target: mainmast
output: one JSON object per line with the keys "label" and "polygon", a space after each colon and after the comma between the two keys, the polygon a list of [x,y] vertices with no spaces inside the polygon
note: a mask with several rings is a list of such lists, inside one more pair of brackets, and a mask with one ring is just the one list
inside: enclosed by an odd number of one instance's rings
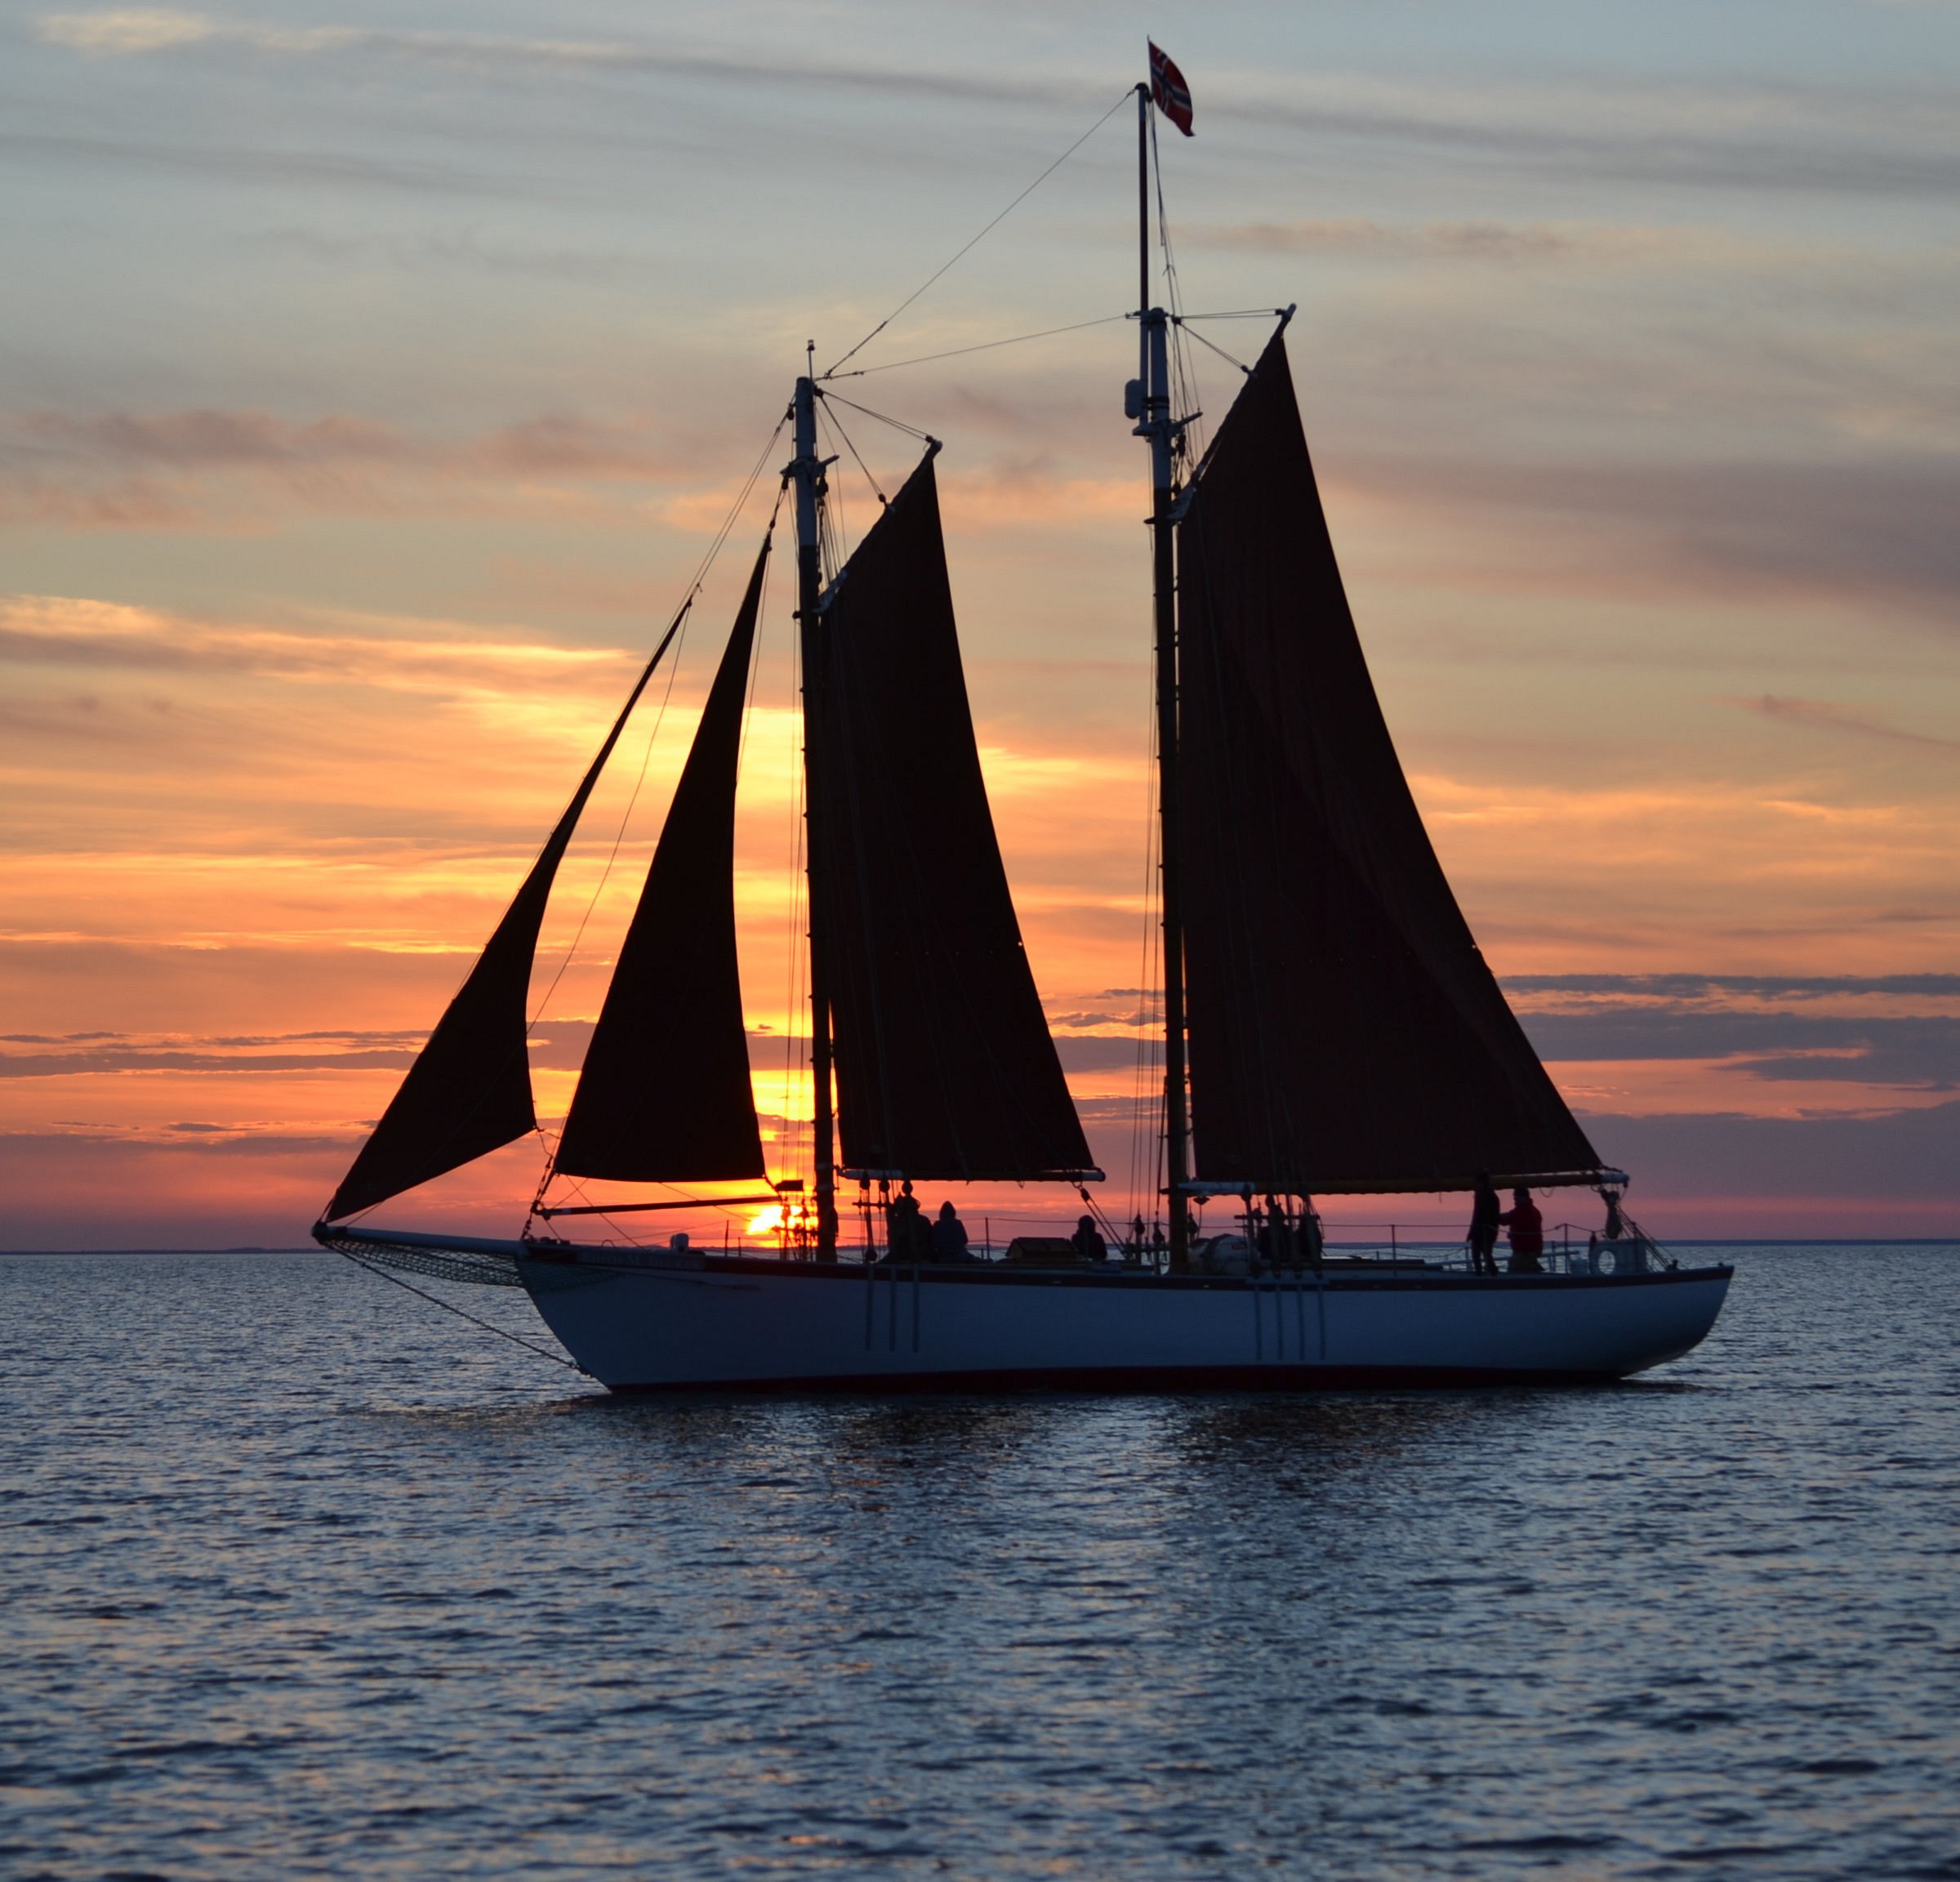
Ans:
{"label": "mainmast", "polygon": [[1159,782],[1161,920],[1163,937],[1166,1176],[1169,1213],[1169,1260],[1174,1272],[1183,1269],[1189,1261],[1187,1197],[1188,1128],[1183,973],[1183,932],[1178,791],[1178,704],[1174,554],[1174,444],[1182,424],[1171,415],[1166,310],[1152,305],[1148,232],[1148,162],[1152,98],[1148,83],[1138,84],[1140,372],[1125,405],[1137,435],[1148,440],[1152,460],[1154,627]]}
{"label": "mainmast", "polygon": [[[811,745],[820,734],[820,704],[813,693],[813,677],[823,671],[816,644],[819,631],[822,571],[819,537],[821,503],[826,489],[825,462],[817,452],[813,346],[807,355],[813,370],[796,380],[793,406],[795,456],[786,471],[795,485],[798,568],[798,613],[800,631],[804,718],[806,906],[810,930],[816,929],[814,899],[817,892],[820,794],[810,787]],[[835,1260],[837,1238],[831,996],[824,950],[812,945],[810,957],[813,1177],[818,1260]]]}

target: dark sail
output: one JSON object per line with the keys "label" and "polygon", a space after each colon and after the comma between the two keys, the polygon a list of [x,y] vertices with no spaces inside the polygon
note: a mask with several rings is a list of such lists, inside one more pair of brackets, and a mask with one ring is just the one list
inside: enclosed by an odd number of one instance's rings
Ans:
{"label": "dark sail", "polygon": [[1303,1193],[1468,1189],[1481,1170],[1500,1180],[1592,1172],[1597,1157],[1530,1046],[1474,943],[1428,841],[1381,714],[1349,610],[1315,483],[1283,344],[1276,335],[1223,425],[1179,526],[1180,758],[1192,1126],[1200,1173]]}
{"label": "dark sail", "polygon": [[751,1083],[737,960],[733,876],[736,787],[750,666],[768,544],[765,539],[719,666],[589,1047],[555,1162],[559,1174],[644,1182],[758,1177],[765,1171]]}
{"label": "dark sail", "polygon": [[527,1045],[528,984],[537,943],[552,883],[581,814],[648,682],[670,646],[688,609],[684,606],[647,664],[593,762],[510,907],[337,1190],[323,1219],[337,1220],[456,1168],[532,1131],[535,1122]]}
{"label": "dark sail", "polygon": [[1087,1168],[1089,1155],[1045,1023],[1016,919],[987,803],[961,667],[930,455],[868,533],[835,586],[806,658],[813,945],[822,952],[831,994],[840,1133],[846,1166],[944,1180],[1023,1179]]}

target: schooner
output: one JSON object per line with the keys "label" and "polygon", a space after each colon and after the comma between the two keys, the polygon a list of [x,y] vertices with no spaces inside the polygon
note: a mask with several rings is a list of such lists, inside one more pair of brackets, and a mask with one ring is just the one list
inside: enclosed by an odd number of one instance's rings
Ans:
{"label": "schooner", "polygon": [[[1194,458],[1173,398],[1173,311],[1154,303],[1147,228],[1153,99],[1189,128],[1181,78],[1152,47],[1153,84],[1138,87],[1140,366],[1125,409],[1151,453],[1163,1076],[1159,1233],[1097,1261],[1058,1242],[1017,1243],[1005,1260],[931,1261],[899,1224],[915,1181],[1099,1181],[1048,1028],[995,834],[964,683],[935,479],[936,439],[840,568],[824,569],[826,473],[816,420],[826,390],[811,361],[790,404],[804,748],[813,1153],[808,1173],[769,1182],[754,1101],[737,962],[733,871],[737,761],[770,537],[759,549],[564,1118],[522,1233],[501,1241],[373,1225],[377,1205],[537,1131],[527,1044],[531,970],[552,881],[601,773],[692,603],[657,646],[518,893],[314,1228],[316,1239],[369,1265],[521,1287],[578,1365],[616,1392],[706,1389],[1283,1388],[1586,1381],[1624,1377],[1690,1351],[1714,1324],[1732,1270],[1673,1264],[1621,1217],[1622,1173],[1604,1164],[1537,1058],[1475,943],[1429,841],[1374,693],[1325,521],[1290,373],[1285,310],[1207,449]],[[1326,1251],[1313,1205],[1327,1195],[1463,1191],[1486,1186],[1599,1189],[1610,1233],[1584,1257],[1503,1274],[1403,1251],[1387,1260]],[[792,1198],[808,1229],[776,1254],[581,1242],[558,1233],[563,1220],[675,1206],[550,1202],[557,1180],[764,1185],[755,1196],[694,1197],[700,1205]],[[1192,1208],[1218,1196],[1241,1202],[1245,1233],[1198,1236]],[[842,1233],[840,1194],[855,1195],[862,1245]]]}

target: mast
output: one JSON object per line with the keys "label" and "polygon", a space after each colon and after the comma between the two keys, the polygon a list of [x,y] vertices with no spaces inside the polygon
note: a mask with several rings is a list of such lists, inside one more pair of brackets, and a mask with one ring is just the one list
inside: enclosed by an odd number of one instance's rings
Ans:
{"label": "mast", "polygon": [[1187,1198],[1188,1128],[1184,1013],[1183,904],[1178,787],[1178,707],[1174,552],[1174,441],[1179,426],[1170,413],[1167,312],[1152,305],[1148,241],[1148,155],[1152,93],[1148,83],[1138,84],[1140,374],[1129,404],[1137,435],[1148,440],[1152,457],[1153,591],[1159,781],[1161,919],[1164,965],[1165,1110],[1170,1268],[1181,1272],[1189,1261]]}
{"label": "mast", "polygon": [[[819,627],[822,578],[818,515],[825,486],[823,462],[817,453],[815,419],[813,341],[806,355],[813,370],[796,380],[793,406],[795,456],[787,470],[795,486],[795,515],[798,551],[798,618],[800,631],[804,711],[806,912],[813,934],[816,926],[814,899],[817,894],[819,805],[810,780],[812,738],[821,734],[813,715],[812,677],[822,671],[816,644]],[[831,1004],[826,961],[813,940],[810,959],[813,1171],[818,1260],[835,1259],[837,1235]]]}

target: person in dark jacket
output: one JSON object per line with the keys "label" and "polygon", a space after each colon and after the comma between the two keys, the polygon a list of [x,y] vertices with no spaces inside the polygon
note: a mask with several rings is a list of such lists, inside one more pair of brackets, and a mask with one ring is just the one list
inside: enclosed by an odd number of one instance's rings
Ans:
{"label": "person in dark jacket", "polygon": [[1071,1245],[1078,1258],[1085,1262],[1102,1262],[1107,1257],[1107,1246],[1091,1215],[1085,1215],[1080,1219],[1075,1232],[1071,1239]]}
{"label": "person in dark jacket", "polygon": [[1487,1172],[1479,1172],[1474,1193],[1472,1217],[1465,1238],[1469,1247],[1473,1272],[1495,1274],[1497,1267],[1493,1252],[1502,1215],[1502,1202]]}
{"label": "person in dark jacket", "polygon": [[950,1200],[944,1202],[930,1229],[930,1259],[939,1263],[960,1263],[969,1259],[969,1237]]}
{"label": "person in dark jacket", "polygon": [[1508,1270],[1513,1273],[1543,1272],[1543,1219],[1527,1189],[1519,1188],[1513,1190],[1513,1207],[1499,1218],[1508,1229],[1510,1249]]}
{"label": "person in dark jacket", "polygon": [[884,1259],[896,1262],[915,1261],[929,1258],[930,1251],[927,1224],[923,1220],[920,1207],[909,1180],[904,1181],[901,1194],[889,1202],[887,1212],[887,1252]]}

